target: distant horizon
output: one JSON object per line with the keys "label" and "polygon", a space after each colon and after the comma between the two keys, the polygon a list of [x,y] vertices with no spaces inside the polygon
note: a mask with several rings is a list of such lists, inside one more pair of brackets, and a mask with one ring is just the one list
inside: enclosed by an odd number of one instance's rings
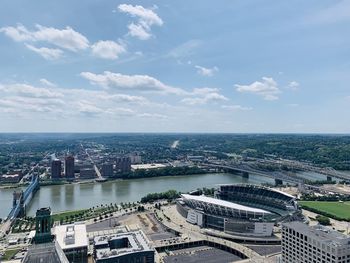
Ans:
{"label": "distant horizon", "polygon": [[74,132],[49,132],[35,131],[33,132],[0,132],[0,136],[2,134],[164,134],[173,135],[180,134],[178,135],[187,134],[191,134],[195,135],[197,134],[202,135],[200,134],[207,135],[205,134],[212,135],[221,135],[219,134],[228,135],[341,135],[350,136],[350,133],[311,133],[293,132],[295,133],[282,132],[276,133],[278,132],[78,132],[80,131]]}

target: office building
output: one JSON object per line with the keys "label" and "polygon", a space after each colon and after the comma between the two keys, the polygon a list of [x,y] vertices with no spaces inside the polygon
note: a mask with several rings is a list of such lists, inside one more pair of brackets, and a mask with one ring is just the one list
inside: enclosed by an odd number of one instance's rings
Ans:
{"label": "office building", "polygon": [[22,178],[23,177],[21,173],[17,173],[15,174],[3,174],[0,178],[0,182],[3,183],[18,183]]}
{"label": "office building", "polygon": [[117,157],[115,161],[116,167],[116,171],[122,173],[127,173],[131,171],[131,161],[130,157]]}
{"label": "office building", "polygon": [[142,162],[141,157],[142,156],[137,153],[134,153],[129,155],[131,163],[132,164],[140,164]]}
{"label": "office building", "polygon": [[105,163],[103,164],[102,165],[102,176],[105,177],[113,177],[113,164],[111,163]]}
{"label": "office building", "polygon": [[25,263],[30,263],[37,262],[42,263],[46,262],[55,263],[69,263],[69,262],[63,251],[60,246],[51,233],[51,208],[42,208],[37,210],[36,215],[36,228],[35,235],[33,241],[35,243],[28,247],[28,251],[25,256],[22,262]]}
{"label": "office building", "polygon": [[320,225],[313,226],[309,226],[301,222],[294,222],[284,223],[282,226],[282,262],[285,263],[350,263],[350,237],[339,232]]}
{"label": "office building", "polygon": [[75,176],[74,158],[74,157],[70,155],[65,158],[65,177],[68,179],[73,179]]}
{"label": "office building", "polygon": [[62,166],[62,162],[58,159],[56,159],[51,162],[51,179],[57,179],[61,178]]}
{"label": "office building", "polygon": [[31,245],[28,249],[28,251],[24,258],[22,262],[25,263],[37,263],[35,262],[42,263],[70,263],[66,257],[64,253],[58,244],[56,240],[55,242],[44,243],[40,244],[35,244]]}
{"label": "office building", "polygon": [[145,235],[141,230],[124,233],[121,233],[108,236],[99,236],[95,237],[93,241],[94,249],[94,257],[96,263],[110,263],[114,262],[123,263],[137,262],[148,263],[154,263],[154,249],[151,248],[149,241]]}
{"label": "office building", "polygon": [[53,231],[56,238],[56,240],[66,256],[70,263],[83,263],[87,262],[88,248],[88,241],[86,227],[85,223],[77,223],[73,224],[56,226]]}
{"label": "office building", "polygon": [[90,168],[81,168],[80,171],[80,177],[78,178],[83,179],[90,179],[95,177],[96,175],[95,169],[92,167]]}
{"label": "office building", "polygon": [[42,208],[37,210],[36,215],[36,230],[34,238],[34,241],[36,244],[45,243],[51,242],[53,239],[53,237],[51,233],[51,209],[49,208]]}

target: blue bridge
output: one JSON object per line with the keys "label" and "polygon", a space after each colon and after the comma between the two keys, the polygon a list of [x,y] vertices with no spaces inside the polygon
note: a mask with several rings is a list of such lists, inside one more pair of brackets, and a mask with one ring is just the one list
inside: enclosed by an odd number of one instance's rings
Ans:
{"label": "blue bridge", "polygon": [[25,215],[26,207],[29,203],[36,192],[39,188],[39,176],[32,175],[31,180],[25,191],[17,192],[15,191],[13,194],[13,206],[7,218],[7,220],[11,221],[17,217],[20,217]]}

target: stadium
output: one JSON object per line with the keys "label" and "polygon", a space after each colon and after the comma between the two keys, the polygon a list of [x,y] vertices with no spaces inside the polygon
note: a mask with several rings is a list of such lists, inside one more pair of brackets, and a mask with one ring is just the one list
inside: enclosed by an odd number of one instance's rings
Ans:
{"label": "stadium", "polygon": [[300,210],[294,197],[285,193],[266,187],[255,185],[242,185],[222,185],[215,191],[214,198],[201,195],[182,194],[177,201],[177,211],[190,223],[198,225],[204,228],[210,228],[234,235],[254,236],[261,237],[271,236],[273,232],[273,226],[277,223],[295,220],[300,220],[301,216]]}

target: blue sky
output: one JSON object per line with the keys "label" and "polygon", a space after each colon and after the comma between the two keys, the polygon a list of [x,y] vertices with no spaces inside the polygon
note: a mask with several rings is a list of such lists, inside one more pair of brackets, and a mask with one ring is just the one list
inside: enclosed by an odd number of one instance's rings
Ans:
{"label": "blue sky", "polygon": [[297,1],[228,0],[224,1],[91,1],[28,1],[6,0],[1,2],[0,15],[0,104],[1,132],[219,132],[251,132],[350,133],[350,1],[321,0]]}

